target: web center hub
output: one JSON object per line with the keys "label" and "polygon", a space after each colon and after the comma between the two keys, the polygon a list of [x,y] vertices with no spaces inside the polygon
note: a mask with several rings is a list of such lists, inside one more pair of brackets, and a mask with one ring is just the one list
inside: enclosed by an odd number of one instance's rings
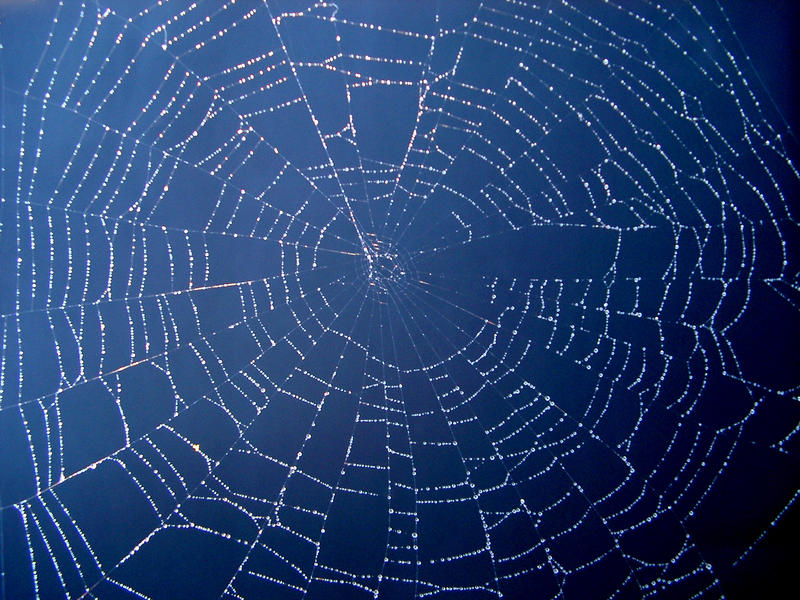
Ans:
{"label": "web center hub", "polygon": [[359,266],[360,274],[371,290],[383,293],[400,290],[406,287],[409,281],[415,277],[409,254],[389,242],[371,237],[363,249],[363,256]]}

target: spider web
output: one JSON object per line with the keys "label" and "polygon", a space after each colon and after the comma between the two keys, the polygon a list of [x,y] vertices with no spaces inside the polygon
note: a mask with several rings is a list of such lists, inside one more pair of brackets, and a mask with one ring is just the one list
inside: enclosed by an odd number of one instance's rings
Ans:
{"label": "spider web", "polygon": [[765,568],[761,558],[798,497],[798,269],[794,137],[758,86],[720,7],[676,2],[381,2],[64,0],[6,9],[2,27],[2,206],[0,210],[0,414],[1,598],[534,598],[720,597]]}

